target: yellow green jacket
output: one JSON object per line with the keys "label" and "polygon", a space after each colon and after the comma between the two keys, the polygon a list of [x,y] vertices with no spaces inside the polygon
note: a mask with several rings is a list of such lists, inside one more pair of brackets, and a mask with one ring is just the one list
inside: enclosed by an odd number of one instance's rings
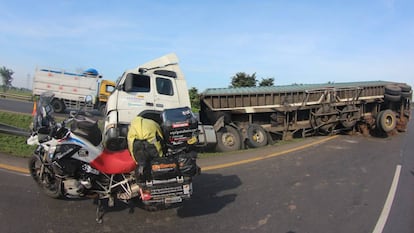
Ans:
{"label": "yellow green jacket", "polygon": [[158,123],[150,119],[143,118],[143,117],[138,116],[134,119],[133,119],[130,125],[127,136],[128,146],[131,155],[133,155],[133,144],[135,139],[141,140],[145,140],[154,145],[159,153],[159,157],[163,155],[161,140],[158,140],[163,138],[161,129]]}

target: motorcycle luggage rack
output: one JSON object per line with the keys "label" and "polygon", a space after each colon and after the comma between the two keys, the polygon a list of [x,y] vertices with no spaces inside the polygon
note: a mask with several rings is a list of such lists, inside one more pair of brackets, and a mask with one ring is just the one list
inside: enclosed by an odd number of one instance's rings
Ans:
{"label": "motorcycle luggage rack", "polygon": [[154,180],[146,181],[146,186],[150,187],[154,185],[162,184],[175,183],[184,183],[184,177],[182,176],[174,178],[173,178],[166,180]]}

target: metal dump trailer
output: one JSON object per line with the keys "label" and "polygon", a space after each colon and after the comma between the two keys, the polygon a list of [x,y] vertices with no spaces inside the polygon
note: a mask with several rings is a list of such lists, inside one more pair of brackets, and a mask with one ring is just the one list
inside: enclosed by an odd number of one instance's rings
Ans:
{"label": "metal dump trailer", "polygon": [[387,133],[398,131],[405,131],[411,112],[410,106],[412,99],[412,87],[403,83],[380,81],[369,81],[365,82],[333,83],[324,84],[294,85],[267,87],[229,88],[209,89],[200,94],[200,120],[203,125],[213,125],[217,138],[217,144],[216,149],[220,151],[228,151],[237,150],[245,146],[252,147],[261,147],[276,139],[285,140],[297,135],[302,137],[318,134],[332,134],[342,131],[380,132]]}

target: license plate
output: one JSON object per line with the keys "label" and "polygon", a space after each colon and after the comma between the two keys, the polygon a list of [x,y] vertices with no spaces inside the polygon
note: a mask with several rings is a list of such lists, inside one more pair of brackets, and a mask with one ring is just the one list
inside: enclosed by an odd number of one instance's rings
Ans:
{"label": "license plate", "polygon": [[166,204],[177,203],[182,202],[182,198],[178,196],[176,197],[171,197],[165,198],[165,202]]}

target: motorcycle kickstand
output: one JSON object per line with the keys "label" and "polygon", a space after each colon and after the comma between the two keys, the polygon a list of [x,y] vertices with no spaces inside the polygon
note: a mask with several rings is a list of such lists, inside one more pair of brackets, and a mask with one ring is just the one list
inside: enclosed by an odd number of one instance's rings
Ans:
{"label": "motorcycle kickstand", "polygon": [[100,224],[103,222],[104,209],[104,206],[101,199],[98,196],[97,201],[96,217],[96,221],[99,225]]}

